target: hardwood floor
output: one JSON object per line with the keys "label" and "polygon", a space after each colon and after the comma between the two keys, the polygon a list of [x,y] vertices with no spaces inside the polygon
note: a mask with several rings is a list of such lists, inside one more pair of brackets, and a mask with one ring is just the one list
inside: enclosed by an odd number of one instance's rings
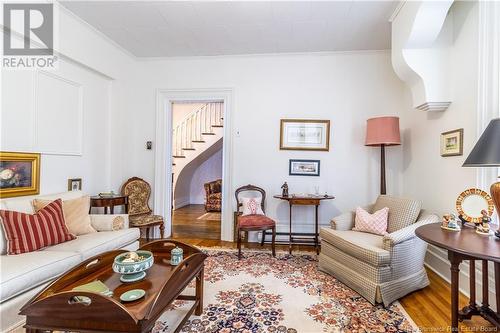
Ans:
{"label": "hardwood floor", "polygon": [[[450,285],[444,280],[431,270],[428,270],[430,285],[424,289],[411,293],[400,300],[401,304],[416,324],[424,332],[450,332],[449,324],[451,320],[450,309]],[[232,242],[227,242],[214,239],[203,239],[195,238],[191,235],[186,235],[182,237],[174,236],[173,238],[196,246],[207,247],[223,247],[236,248],[236,243]],[[463,332],[497,332],[498,329],[493,326],[488,322],[481,318],[476,316],[471,321],[465,321],[460,324],[460,330]],[[308,246],[294,246],[293,250],[309,251],[313,251],[312,247]],[[244,244],[244,248],[261,248],[260,244],[254,243]],[[468,299],[464,295],[460,295],[460,306],[464,306],[468,303]],[[283,245],[277,245],[277,250],[287,251],[287,246]],[[270,245],[263,245],[265,247],[270,249]]]}
{"label": "hardwood floor", "polygon": [[206,213],[204,205],[188,205],[173,211],[172,221],[172,238],[193,238],[213,240],[220,240],[221,226],[221,220],[198,220],[197,218]]}

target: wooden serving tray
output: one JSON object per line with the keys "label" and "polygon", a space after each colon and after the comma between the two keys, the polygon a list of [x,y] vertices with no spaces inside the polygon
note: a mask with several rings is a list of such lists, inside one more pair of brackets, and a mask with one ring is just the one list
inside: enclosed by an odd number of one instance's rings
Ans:
{"label": "wooden serving tray", "polygon": [[[20,310],[20,314],[27,317],[26,326],[27,332],[57,331],[86,332],[149,332],[159,317],[174,300],[179,299],[193,301],[193,306],[179,325],[176,332],[180,330],[185,322],[194,311],[200,316],[203,309],[203,275],[204,261],[207,256],[195,247],[173,240],[157,240],[144,245],[139,249],[151,251],[154,256],[154,263],[143,280],[131,283],[121,283],[119,275],[112,270],[113,259],[119,254],[128,251],[120,250],[110,251],[87,260],[72,269],[56,280],[32,299]],[[71,291],[76,287],[100,279],[113,293],[113,297],[108,297],[98,293]],[[136,301],[124,303],[120,301],[120,294],[133,289],[142,289],[147,292],[144,297]],[[170,251],[176,246],[183,249],[185,259],[177,266],[170,265]],[[193,279],[196,279],[196,296],[180,295]],[[74,296],[86,296],[91,302],[79,302]]]}

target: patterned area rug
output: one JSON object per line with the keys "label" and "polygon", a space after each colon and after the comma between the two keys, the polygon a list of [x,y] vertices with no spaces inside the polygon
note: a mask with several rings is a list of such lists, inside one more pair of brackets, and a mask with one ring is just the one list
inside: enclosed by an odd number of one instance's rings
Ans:
{"label": "patterned area rug", "polygon": [[[192,316],[184,326],[180,332],[239,332],[243,333],[278,332],[288,333],[301,332],[417,332],[418,330],[410,318],[397,302],[386,308],[382,306],[373,306],[358,294],[328,274],[318,271],[316,256],[312,254],[300,254],[290,255],[280,252],[275,259],[268,252],[244,250],[244,259],[239,261],[235,250],[208,250],[206,252],[209,256],[205,262],[204,311],[201,316]],[[187,301],[176,301],[172,309],[164,313],[153,329],[153,333],[172,332],[189,305]]]}
{"label": "patterned area rug", "polygon": [[197,220],[201,220],[216,221],[220,221],[221,219],[221,213],[219,212],[208,212],[198,217]]}

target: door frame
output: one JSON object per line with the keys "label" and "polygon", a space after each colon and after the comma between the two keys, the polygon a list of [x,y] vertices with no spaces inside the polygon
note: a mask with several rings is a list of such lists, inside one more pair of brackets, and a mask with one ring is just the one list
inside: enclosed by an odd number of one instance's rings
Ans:
{"label": "door frame", "polygon": [[172,153],[172,103],[178,101],[192,101],[223,100],[224,104],[223,151],[222,174],[223,183],[222,190],[221,229],[221,241],[233,241],[232,204],[231,195],[233,174],[232,145],[233,88],[187,89],[164,89],[158,88],[156,92],[157,101],[156,116],[155,170],[154,187],[154,213],[164,216],[165,232],[165,237],[170,237],[172,233],[171,207],[172,199],[172,183],[171,179],[173,158]]}

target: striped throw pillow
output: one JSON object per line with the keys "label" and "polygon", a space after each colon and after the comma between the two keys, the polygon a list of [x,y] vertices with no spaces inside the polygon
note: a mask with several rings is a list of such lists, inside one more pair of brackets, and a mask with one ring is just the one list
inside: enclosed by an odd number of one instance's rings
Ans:
{"label": "striped throw pillow", "polygon": [[62,200],[58,199],[50,203],[33,215],[14,211],[0,210],[0,215],[2,222],[2,226],[7,239],[7,254],[20,254],[28,252],[32,252],[45,247],[61,243],[75,239],[76,237],[70,233],[65,224],[62,206]]}

